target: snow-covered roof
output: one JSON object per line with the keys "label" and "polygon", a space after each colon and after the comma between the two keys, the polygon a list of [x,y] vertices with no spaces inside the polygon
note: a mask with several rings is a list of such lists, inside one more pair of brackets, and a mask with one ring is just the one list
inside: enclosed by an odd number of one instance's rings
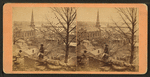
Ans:
{"label": "snow-covered roof", "polygon": [[87,40],[83,40],[83,42],[85,42],[89,43],[91,42]]}
{"label": "snow-covered roof", "polygon": [[70,43],[70,46],[76,46],[78,44],[76,43],[72,43],[74,42]]}
{"label": "snow-covered roof", "polygon": [[25,42],[25,40],[20,39],[17,41],[21,42]]}

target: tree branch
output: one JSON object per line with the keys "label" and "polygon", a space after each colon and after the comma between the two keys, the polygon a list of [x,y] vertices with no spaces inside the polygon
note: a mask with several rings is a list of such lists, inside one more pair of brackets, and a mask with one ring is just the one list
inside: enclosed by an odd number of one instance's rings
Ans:
{"label": "tree branch", "polygon": [[70,43],[74,40],[76,36],[74,36],[69,43],[70,46]]}
{"label": "tree branch", "polygon": [[128,15],[126,14],[124,10],[120,8],[119,9],[115,8],[122,13],[130,22],[132,22]]}
{"label": "tree branch", "polygon": [[114,20],[112,20],[121,32],[126,36],[127,36],[123,31]]}
{"label": "tree branch", "polygon": [[[60,35],[63,40],[64,40],[64,38],[57,29],[53,26],[51,22],[49,21],[51,26],[54,28],[56,32]],[[66,44],[65,40],[64,43]]]}
{"label": "tree branch", "polygon": [[[52,7],[51,9],[57,13],[66,23],[68,21],[66,20],[58,9],[54,7],[54,10]],[[56,16],[56,15],[55,14],[55,16]]]}
{"label": "tree branch", "polygon": [[71,15],[72,18],[69,24],[69,25],[72,24],[72,23],[76,17],[76,10],[72,16]]}
{"label": "tree branch", "polygon": [[119,14],[125,23],[129,29],[131,31],[132,31],[130,26],[129,25],[125,20],[120,13]]}
{"label": "tree branch", "polygon": [[69,32],[69,33],[76,28],[76,26],[72,28]]}
{"label": "tree branch", "polygon": [[66,31],[68,30],[66,28],[60,20],[55,13],[54,13],[59,22],[60,24],[61,22],[61,24],[65,30]]}
{"label": "tree branch", "polygon": [[135,33],[140,29],[138,29],[133,32]]}

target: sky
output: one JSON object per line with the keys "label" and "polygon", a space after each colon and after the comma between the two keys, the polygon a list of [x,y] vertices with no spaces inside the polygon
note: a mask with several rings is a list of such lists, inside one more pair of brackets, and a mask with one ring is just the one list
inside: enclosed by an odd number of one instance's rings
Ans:
{"label": "sky", "polygon": [[[34,17],[34,21],[47,21],[46,18],[47,16],[48,18],[49,16],[50,20],[54,20],[55,19],[51,19],[51,17],[54,18],[54,14],[52,13],[50,8],[46,7],[14,7],[13,10],[13,21],[31,21],[31,17],[32,11],[33,10]],[[97,12],[99,9],[99,18],[100,22],[111,22],[111,17],[115,20],[119,19],[118,18],[118,14],[115,8],[89,8],[79,7],[81,8],[77,8],[77,21],[90,21],[95,22],[97,18]]]}
{"label": "sky", "polygon": [[99,9],[99,18],[100,22],[111,22],[112,20],[111,21],[112,17],[114,20],[118,20],[118,14],[115,8],[94,8],[80,7],[82,8],[78,8],[77,13],[77,20],[80,21],[91,21],[95,22],[97,18],[97,12]]}
{"label": "sky", "polygon": [[44,7],[14,7],[13,10],[13,21],[31,21],[31,17],[32,11],[33,9],[34,21],[46,21],[46,16],[49,12],[50,8],[46,7],[42,8]]}
{"label": "sky", "polygon": [[[12,14],[13,21],[29,21],[29,22],[31,21],[31,17],[32,11],[33,10],[34,17],[34,21],[47,22],[47,19],[46,18],[50,19],[48,20],[50,21],[54,21],[55,24],[55,20],[58,24],[58,20],[55,17],[53,13],[49,7],[13,7],[13,16]],[[112,18],[115,22],[121,21],[120,20],[119,14],[118,14],[116,9],[114,8],[103,8],[105,7],[101,8],[103,7],[99,8],[94,8],[82,7],[78,7],[77,10],[77,21],[83,21],[88,22],[86,21],[96,22],[97,16],[97,12],[99,9],[99,19],[100,23],[102,22],[106,22],[110,23],[112,22]]]}

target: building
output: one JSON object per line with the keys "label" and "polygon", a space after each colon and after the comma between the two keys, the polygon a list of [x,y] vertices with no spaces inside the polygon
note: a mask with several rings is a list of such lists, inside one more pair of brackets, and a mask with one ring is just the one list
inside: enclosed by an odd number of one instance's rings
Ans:
{"label": "building", "polygon": [[14,33],[13,36],[24,40],[27,40],[32,38],[35,37],[35,28],[33,15],[33,11],[32,10],[31,21],[30,25],[19,23],[21,24],[14,24],[15,27],[13,33]]}
{"label": "building", "polygon": [[[64,43],[64,40],[66,40],[66,37],[67,33],[65,29],[64,28],[61,23],[56,23],[58,24],[53,23],[53,25],[49,23],[43,23],[41,26],[40,30],[44,31],[47,39],[47,40],[51,41],[50,40],[56,41],[60,44]],[[69,43],[71,41],[72,42],[76,42],[76,37],[75,39],[76,35],[76,28],[73,28],[77,25],[74,23],[69,27],[69,32],[70,30],[69,35]],[[68,25],[64,22],[62,23],[66,26]]]}
{"label": "building", "polygon": [[77,22],[77,29],[78,33],[77,31],[78,40],[88,40],[99,39],[101,36],[101,32],[99,18],[99,10],[97,13],[97,20],[95,25],[88,23],[89,24],[85,23],[85,25],[83,22],[79,23],[81,22]]}

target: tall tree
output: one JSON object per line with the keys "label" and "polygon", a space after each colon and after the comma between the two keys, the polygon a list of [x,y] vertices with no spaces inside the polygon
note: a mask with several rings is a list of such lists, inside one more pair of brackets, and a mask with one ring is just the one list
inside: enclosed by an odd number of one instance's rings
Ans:
{"label": "tall tree", "polygon": [[118,10],[119,17],[120,15],[122,22],[123,20],[124,25],[126,26],[129,31],[127,34],[123,29],[122,29],[120,25],[117,24],[119,23],[117,23],[113,20],[114,23],[117,28],[116,27],[116,31],[117,31],[122,34],[123,34],[125,38],[129,41],[130,48],[129,51],[131,52],[130,59],[130,64],[133,64],[133,59],[135,51],[135,47],[136,41],[135,42],[136,37],[135,39],[136,33],[138,31],[137,22],[138,24],[137,19],[137,13],[138,9],[136,8],[116,8],[117,12]]}
{"label": "tall tree", "polygon": [[[58,21],[57,25],[58,24],[60,24],[63,28],[65,32],[65,34],[62,34],[60,30],[59,32],[59,29],[57,29],[55,24],[47,18],[47,19],[52,27],[53,27],[53,30],[51,30],[52,31],[60,36],[63,41],[65,44],[65,52],[66,50],[65,59],[65,63],[67,63],[68,62],[69,48],[70,43],[76,38],[76,34],[75,36],[71,38],[69,37],[72,31],[74,31],[74,30],[76,27],[76,25],[72,24],[75,22],[76,16],[76,8],[74,7],[60,7],[62,8],[58,7],[52,7],[54,8],[50,8],[53,12],[55,16],[55,17]],[[50,27],[49,29],[50,31]]]}

